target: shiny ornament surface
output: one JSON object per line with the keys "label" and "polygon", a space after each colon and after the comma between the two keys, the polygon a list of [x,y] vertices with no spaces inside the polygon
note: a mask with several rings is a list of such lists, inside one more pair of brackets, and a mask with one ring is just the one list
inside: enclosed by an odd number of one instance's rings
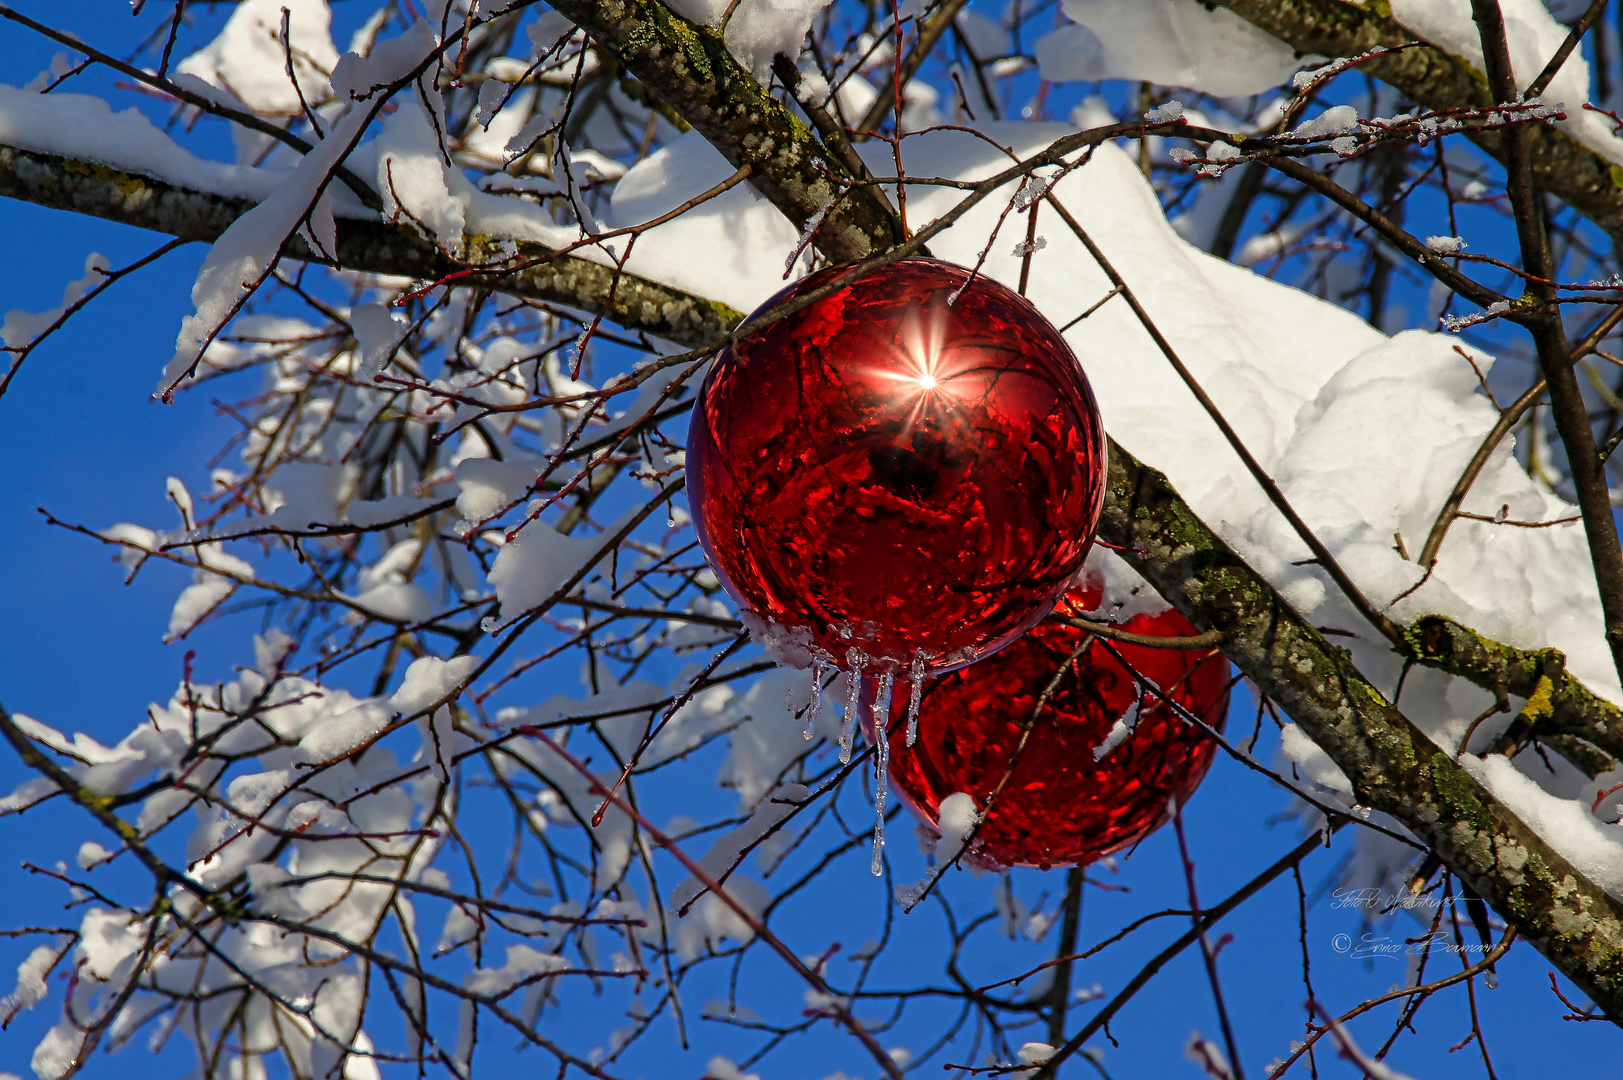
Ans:
{"label": "shiny ornament surface", "polygon": [[[890,787],[933,827],[941,800],[956,792],[970,793],[985,817],[969,857],[990,865],[1047,867],[1086,864],[1138,842],[1169,819],[1168,796],[1184,804],[1204,777],[1218,748],[1215,740],[1182,719],[1095,639],[1076,660],[1066,662],[1087,636],[1078,629],[1046,622],[995,656],[936,681],[923,692],[915,745],[907,747],[904,711],[893,706],[889,752]],[[1131,668],[1212,727],[1221,729],[1228,703],[1229,663],[1215,650],[1189,651],[1110,643]],[[1174,610],[1129,619],[1119,627],[1136,635],[1191,637],[1199,631]],[[1016,759],[1021,733],[1055,674],[1064,665],[1065,672]],[[1062,607],[1081,614],[1098,604],[1097,591],[1069,593]],[[1096,749],[1106,745],[1119,719],[1132,719],[1136,707],[1136,729],[1096,759]],[[1009,778],[987,812],[988,799],[1008,771]]]}
{"label": "shiny ornament surface", "polygon": [[[1011,642],[1050,610],[1084,559],[1102,504],[1105,464],[1103,429],[1091,389],[1064,340],[1031,305],[1007,288],[951,264],[914,257],[868,274],[721,353],[705,381],[690,424],[686,470],[695,526],[709,560],[758,640],[786,663],[916,675],[963,666]],[[769,301],[762,311],[836,280],[850,269],[837,266],[814,274]]]}

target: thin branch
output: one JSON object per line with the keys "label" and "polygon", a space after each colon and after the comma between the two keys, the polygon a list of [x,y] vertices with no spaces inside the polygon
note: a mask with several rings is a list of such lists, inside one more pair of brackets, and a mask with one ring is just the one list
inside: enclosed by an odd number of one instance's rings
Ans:
{"label": "thin branch", "polygon": [[1191,928],[1154,957],[1068,1041],[1031,1074],[1031,1080],[1052,1080],[1061,1064],[1076,1053],[1099,1031],[1168,963],[1197,941],[1231,911],[1281,875],[1294,867],[1312,851],[1324,845],[1340,823],[1330,823],[1323,834],[1316,832],[1217,905],[1204,911]]}
{"label": "thin branch", "polygon": [[[1548,390],[1552,418],[1567,453],[1568,467],[1581,513],[1605,622],[1605,632],[1616,670],[1623,678],[1623,547],[1614,517],[1609,482],[1598,455],[1593,431],[1568,348],[1559,310],[1553,306],[1555,272],[1539,193],[1535,183],[1526,127],[1507,128],[1503,135],[1507,188],[1525,271],[1535,279],[1527,290],[1538,306],[1526,322],[1536,346],[1539,366]],[[1518,97],[1499,0],[1472,0],[1472,14],[1479,28],[1490,85],[1497,103],[1515,102]]]}
{"label": "thin branch", "polygon": [[1600,17],[1610,0],[1592,0],[1591,4],[1578,21],[1573,24],[1567,37],[1540,73],[1524,91],[1523,96],[1527,98],[1540,97],[1584,36]]}
{"label": "thin branch", "polygon": [[1225,439],[1274,506],[1288,522],[1342,591],[1370,624],[1390,640],[1401,641],[1401,630],[1368,600],[1330,552],[1295,511],[1275,482],[1251,453],[1221,411],[1185,365],[1108,259],[1086,231],[1050,191],[1046,198],[1073,233],[1084,245],[1114,286],[1119,289],[1140,323],[1177,374],[1217,426]]}

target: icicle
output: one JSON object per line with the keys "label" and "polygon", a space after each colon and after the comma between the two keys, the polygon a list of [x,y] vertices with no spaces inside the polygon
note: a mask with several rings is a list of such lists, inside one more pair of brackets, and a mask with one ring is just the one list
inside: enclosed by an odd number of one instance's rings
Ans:
{"label": "icicle", "polygon": [[807,713],[805,726],[803,733],[805,740],[809,741],[813,739],[815,725],[821,705],[821,697],[824,666],[823,661],[819,658],[813,658],[811,671],[812,685],[812,697],[810,706]]}
{"label": "icicle", "polygon": [[849,690],[844,721],[840,743],[840,763],[846,764],[850,763],[860,700],[862,671],[868,658],[864,651],[856,647],[852,647],[847,654],[851,669],[849,676]]}
{"label": "icicle", "polygon": [[896,672],[888,667],[881,675],[874,708],[876,787],[876,821],[871,864],[871,870],[874,876],[882,876],[882,850],[885,844],[884,833],[885,806],[888,794],[888,766],[889,752],[888,731],[892,693]]}
{"label": "icicle", "polygon": [[907,719],[906,744],[910,749],[916,741],[918,728],[918,716],[923,684],[926,674],[926,655],[924,650],[916,650],[909,668],[910,692]]}

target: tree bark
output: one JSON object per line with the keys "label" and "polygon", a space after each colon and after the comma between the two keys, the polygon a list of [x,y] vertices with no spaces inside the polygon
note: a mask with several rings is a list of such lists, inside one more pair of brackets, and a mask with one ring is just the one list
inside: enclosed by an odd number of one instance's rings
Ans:
{"label": "tree bark", "polygon": [[1349,779],[1361,804],[1389,813],[1436,853],[1443,862],[1596,1002],[1613,1022],[1623,1022],[1623,905],[1578,871],[1397,710],[1354,667],[1347,652],[1332,645],[1198,519],[1161,474],[1146,467],[1112,441],[1108,493],[1099,536],[1123,549],[1123,555],[1165,598],[1200,627],[1224,633],[1223,653],[1289,714]]}
{"label": "tree bark", "polygon": [[588,32],[598,44],[613,51],[629,71],[701,133],[732,165],[752,165],[750,183],[798,227],[804,227],[838,199],[813,236],[813,245],[834,263],[856,261],[881,253],[902,240],[899,225],[875,187],[847,187],[852,179],[834,154],[730,55],[718,31],[689,22],[657,0],[558,0],[552,6]]}

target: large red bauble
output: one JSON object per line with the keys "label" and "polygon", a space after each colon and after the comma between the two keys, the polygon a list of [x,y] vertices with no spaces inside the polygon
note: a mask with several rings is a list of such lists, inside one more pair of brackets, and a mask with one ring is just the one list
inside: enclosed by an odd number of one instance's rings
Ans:
{"label": "large red bauble", "polygon": [[[1029,303],[1002,285],[941,261],[913,257],[868,273],[720,353],[703,386],[691,421],[685,470],[695,526],[709,561],[759,637],[782,659],[862,670],[945,671],[972,662],[1013,640],[1047,614],[1083,561],[1096,525],[1104,491],[1105,439],[1094,398],[1079,365],[1058,332]],[[769,300],[764,310],[831,283],[851,268],[835,267],[814,274]]]}
{"label": "large red bauble", "polygon": [[[1169,796],[1182,806],[1209,770],[1217,742],[1146,689],[1095,639],[1073,663],[1065,663],[1086,637],[1082,630],[1046,622],[994,657],[945,677],[924,691],[915,743],[906,747],[905,704],[894,702],[889,745],[890,784],[930,826],[937,826],[939,802],[955,792],[969,793],[986,819],[977,833],[972,858],[991,865],[1083,865],[1138,842],[1169,819]],[[1110,643],[1137,673],[1215,729],[1221,729],[1227,709],[1229,666],[1222,654]],[[1175,610],[1129,618],[1119,629],[1146,636],[1185,637],[1199,632]],[[1097,761],[1095,750],[1137,703],[1137,729]],[[1016,761],[1021,732],[1060,666],[1067,667]],[[1080,612],[1097,606],[1097,590],[1072,592],[1061,606]],[[1013,761],[1012,773],[987,813],[987,803]]]}

